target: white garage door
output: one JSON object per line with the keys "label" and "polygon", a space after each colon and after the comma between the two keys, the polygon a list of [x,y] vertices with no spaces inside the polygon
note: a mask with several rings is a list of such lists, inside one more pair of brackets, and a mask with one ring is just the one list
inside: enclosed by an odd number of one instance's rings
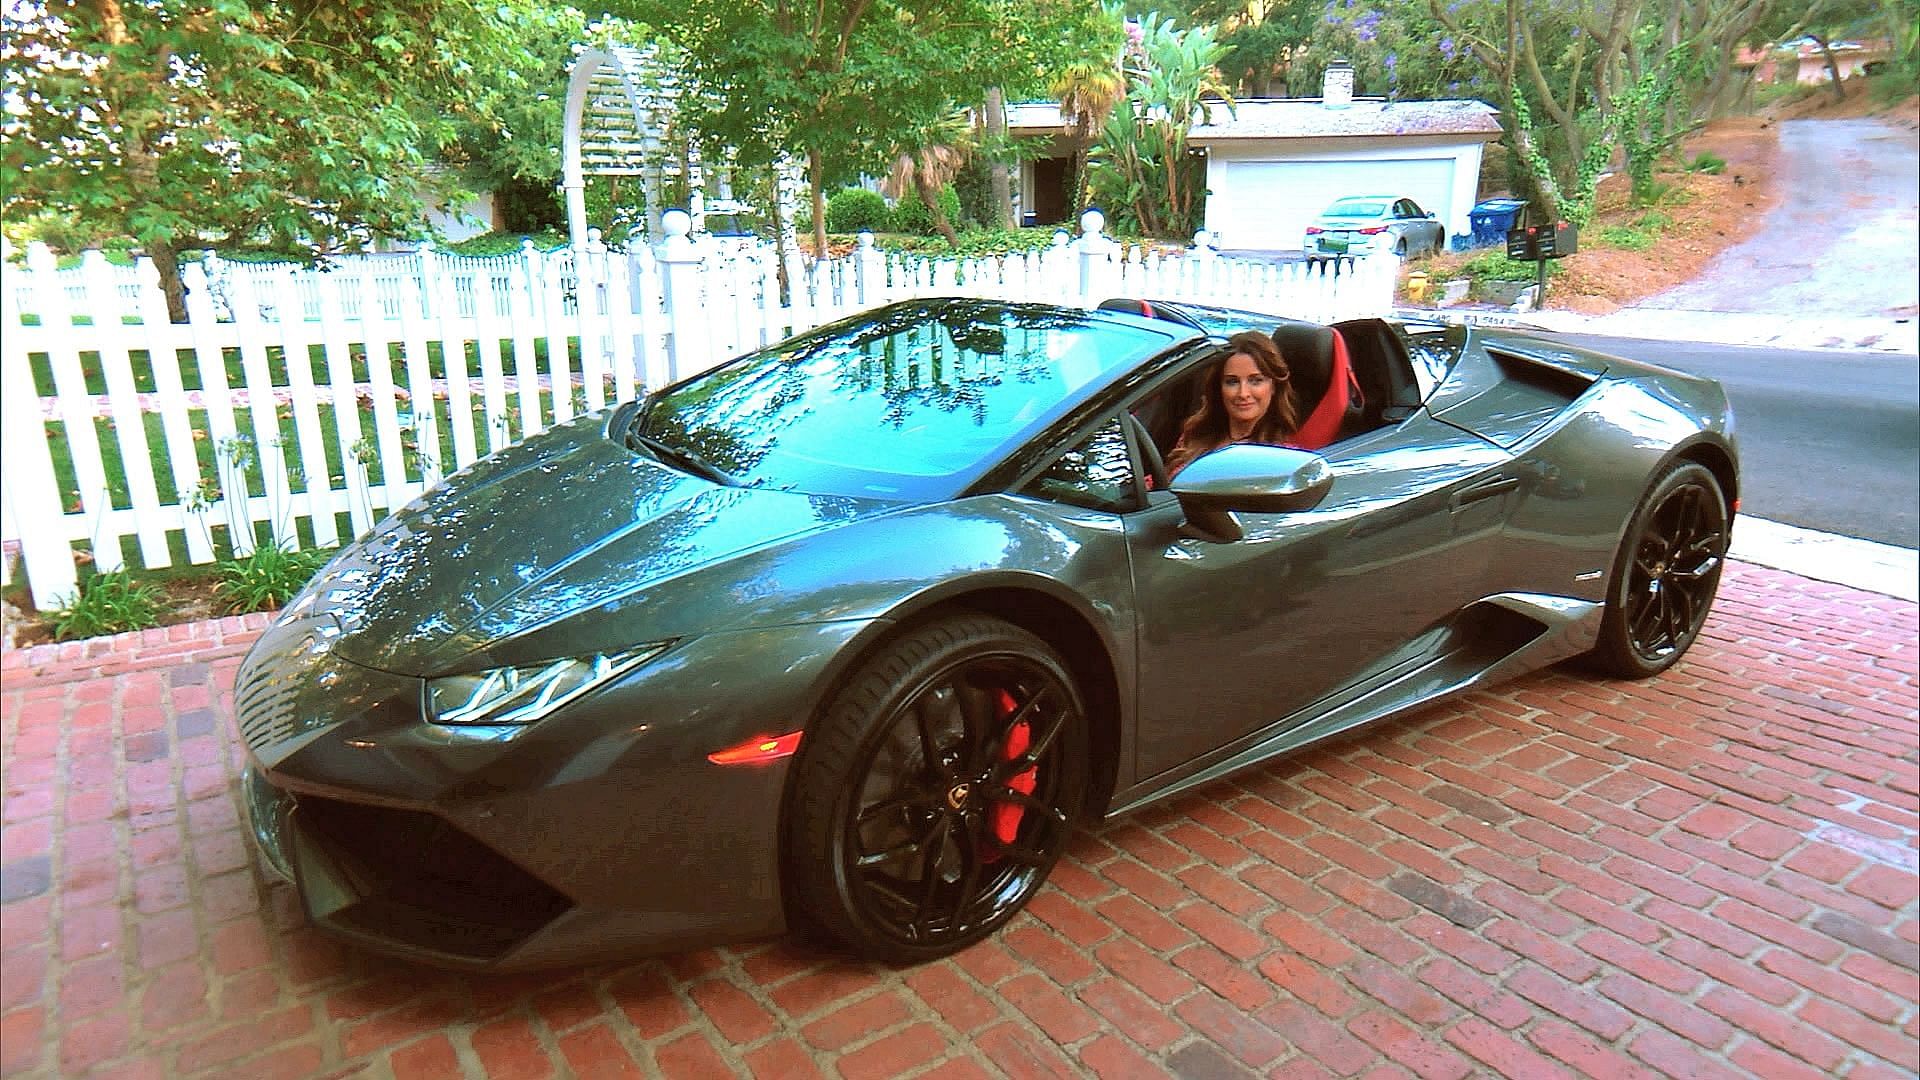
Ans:
{"label": "white garage door", "polygon": [[1223,161],[1224,182],[1216,185],[1209,204],[1208,226],[1221,234],[1221,246],[1232,248],[1299,250],[1305,227],[1332,202],[1344,196],[1378,194],[1408,197],[1444,221],[1449,217],[1455,161],[1450,158],[1435,158],[1328,161]]}

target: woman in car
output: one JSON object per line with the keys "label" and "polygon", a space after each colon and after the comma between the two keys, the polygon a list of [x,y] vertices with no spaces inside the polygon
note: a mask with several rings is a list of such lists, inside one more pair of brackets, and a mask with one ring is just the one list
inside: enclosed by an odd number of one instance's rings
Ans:
{"label": "woman in car", "polygon": [[1197,458],[1227,445],[1238,443],[1285,445],[1299,427],[1298,405],[1289,383],[1289,368],[1270,336],[1250,331],[1234,334],[1229,340],[1229,352],[1210,369],[1206,383],[1207,391],[1199,408],[1188,418],[1166,462],[1169,475],[1175,475]]}

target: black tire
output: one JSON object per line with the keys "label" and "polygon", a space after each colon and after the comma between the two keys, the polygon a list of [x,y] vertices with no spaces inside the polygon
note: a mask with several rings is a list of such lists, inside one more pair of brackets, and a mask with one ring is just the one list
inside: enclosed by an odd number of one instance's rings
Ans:
{"label": "black tire", "polygon": [[1067,843],[1087,785],[1086,727],[1081,697],[1063,660],[1036,636],[1001,620],[965,611],[910,629],[867,660],[833,698],[802,744],[788,809],[786,853],[790,895],[808,924],[870,959],[896,963],[928,961],[964,949],[1003,926],[1039,890]]}
{"label": "black tire", "polygon": [[1656,480],[1636,510],[1625,533],[1609,579],[1606,607],[1598,640],[1588,659],[1603,673],[1637,680],[1655,675],[1673,666],[1694,642],[1711,606],[1724,566],[1730,535],[1730,518],[1725,497],[1713,473],[1699,464],[1683,462],[1671,466]]}
{"label": "black tire", "polygon": [[1408,255],[1408,246],[1405,238],[1403,237],[1396,241],[1394,252],[1397,256],[1404,258]]}

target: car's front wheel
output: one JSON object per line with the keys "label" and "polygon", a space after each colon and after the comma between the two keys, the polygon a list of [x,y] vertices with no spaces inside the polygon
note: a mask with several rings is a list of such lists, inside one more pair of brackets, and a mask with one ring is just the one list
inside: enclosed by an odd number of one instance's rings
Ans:
{"label": "car's front wheel", "polygon": [[1087,784],[1086,724],[1079,694],[1063,661],[1045,643],[1015,625],[966,612],[929,622],[900,636],[866,662],[834,697],[804,741],[788,808],[787,867],[793,900],[812,923],[867,957],[892,962],[923,961],[956,952],[998,930],[1038,891],[1067,842]]}
{"label": "car's front wheel", "polygon": [[1613,568],[1599,639],[1590,657],[1602,671],[1626,678],[1646,678],[1672,667],[1696,640],[1717,590],[1730,540],[1730,517],[1724,495],[1713,473],[1699,464],[1682,462],[1671,467],[1657,479],[1631,519]]}

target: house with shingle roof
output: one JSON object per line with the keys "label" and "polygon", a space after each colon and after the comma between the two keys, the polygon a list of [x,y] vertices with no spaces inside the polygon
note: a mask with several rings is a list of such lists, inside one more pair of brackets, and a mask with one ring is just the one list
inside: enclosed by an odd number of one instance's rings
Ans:
{"label": "house with shingle roof", "polygon": [[[1193,126],[1189,146],[1207,157],[1205,226],[1223,248],[1299,251],[1306,226],[1334,199],[1355,195],[1386,195],[1410,198],[1444,222],[1450,235],[1469,235],[1485,144],[1503,134],[1494,107],[1472,100],[1391,101],[1352,96],[1352,67],[1338,60],[1327,70],[1320,99],[1241,99],[1233,110],[1216,105],[1208,122]],[[1055,105],[1009,106],[1009,128],[1014,134],[1055,136],[1048,155],[1023,164],[1020,188],[1021,204],[1039,225],[1067,217],[1072,149]]]}

